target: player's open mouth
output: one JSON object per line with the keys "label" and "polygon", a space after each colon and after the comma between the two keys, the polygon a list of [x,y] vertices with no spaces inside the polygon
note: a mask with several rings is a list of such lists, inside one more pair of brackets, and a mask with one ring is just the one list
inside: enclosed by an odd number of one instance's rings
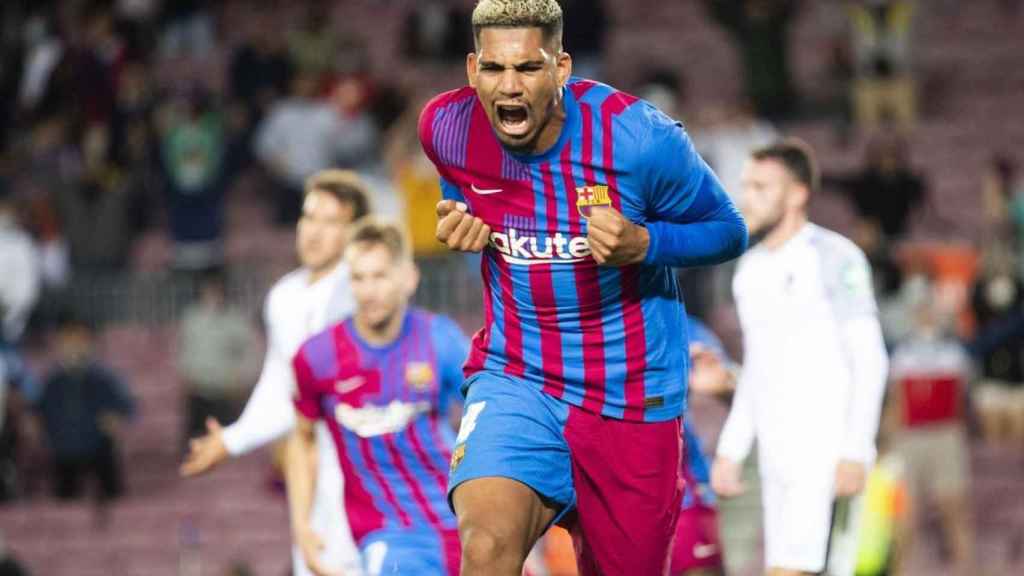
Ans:
{"label": "player's open mouth", "polygon": [[529,115],[526,106],[517,104],[500,104],[496,106],[498,122],[502,131],[513,136],[521,136],[525,135],[529,127]]}

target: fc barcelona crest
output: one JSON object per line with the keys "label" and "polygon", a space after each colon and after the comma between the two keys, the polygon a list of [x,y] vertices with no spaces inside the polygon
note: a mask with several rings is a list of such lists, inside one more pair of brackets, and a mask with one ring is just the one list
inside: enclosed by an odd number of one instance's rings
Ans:
{"label": "fc barcelona crest", "polygon": [[591,214],[591,209],[596,206],[611,206],[611,200],[609,196],[607,185],[591,185],[593,186],[576,187],[577,198],[576,205],[580,215],[584,218],[589,218]]}
{"label": "fc barcelona crest", "polygon": [[434,380],[434,372],[429,362],[410,362],[406,364],[405,375],[406,380],[409,387],[418,392],[422,392],[429,390]]}

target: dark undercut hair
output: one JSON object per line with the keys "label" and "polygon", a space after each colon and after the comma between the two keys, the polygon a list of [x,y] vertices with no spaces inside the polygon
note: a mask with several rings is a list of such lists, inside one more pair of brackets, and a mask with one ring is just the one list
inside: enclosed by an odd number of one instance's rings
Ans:
{"label": "dark undercut hair", "polygon": [[561,50],[562,42],[563,16],[561,6],[554,0],[480,0],[473,11],[472,20],[475,47],[479,49],[479,39],[481,30],[488,27],[507,28],[541,28],[544,44],[555,43]]}
{"label": "dark undercut hair", "polygon": [[814,194],[820,189],[820,174],[812,148],[804,141],[798,138],[790,137],[751,152],[751,157],[756,161],[773,160],[782,164],[795,180],[807,187],[809,193]]}

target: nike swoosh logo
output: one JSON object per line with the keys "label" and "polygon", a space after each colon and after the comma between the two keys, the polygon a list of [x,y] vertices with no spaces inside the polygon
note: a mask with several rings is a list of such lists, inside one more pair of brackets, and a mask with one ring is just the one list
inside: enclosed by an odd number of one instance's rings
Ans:
{"label": "nike swoosh logo", "polygon": [[471,187],[474,192],[479,195],[487,195],[499,193],[503,191],[501,188],[495,189],[483,189],[477,188],[475,184],[471,184]]}
{"label": "nike swoosh logo", "polygon": [[696,559],[705,559],[710,557],[717,552],[717,546],[713,544],[705,544],[701,545],[695,545],[693,549],[693,554]]}
{"label": "nike swoosh logo", "polygon": [[337,381],[335,385],[335,388],[338,393],[345,394],[354,390],[362,386],[365,382],[365,378],[358,375]]}

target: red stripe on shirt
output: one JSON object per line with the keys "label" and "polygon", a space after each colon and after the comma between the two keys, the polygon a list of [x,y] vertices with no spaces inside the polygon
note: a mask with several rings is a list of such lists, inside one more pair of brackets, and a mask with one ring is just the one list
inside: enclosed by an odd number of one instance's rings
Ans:
{"label": "red stripe on shirt", "polygon": [[369,438],[359,438],[360,450],[367,468],[377,483],[384,495],[386,499],[396,511],[403,526],[408,527],[412,526],[411,520],[407,512],[402,508],[390,486],[384,478],[376,461],[373,456]]}
{"label": "red stripe on shirt", "polygon": [[364,536],[369,533],[384,527],[385,523],[385,514],[375,506],[373,497],[363,483],[363,477],[356,471],[348,454],[342,433],[336,425],[327,425],[332,436],[344,480],[343,494],[345,507],[343,512],[347,515],[349,524],[353,537],[357,542]]}
{"label": "red stripe on shirt", "polygon": [[[411,445],[416,456],[420,463],[436,481],[441,492],[445,493],[447,489],[447,475],[444,469],[438,467],[437,463],[430,458],[423,446],[416,428],[415,424],[410,424],[407,429],[407,434]],[[430,420],[436,420],[437,416],[432,416]]]}
{"label": "red stripe on shirt", "polygon": [[[530,267],[530,281],[533,300],[540,332],[543,375],[544,375],[544,391],[560,399],[564,391],[563,364],[562,349],[554,291],[551,264],[541,264]],[[546,203],[545,208],[548,220],[557,219],[557,203],[550,162],[545,162],[540,166]],[[548,231],[558,228],[549,221]],[[555,250],[552,239],[551,249]]]}
{"label": "red stripe on shirt", "polygon": [[[623,420],[643,420],[645,387],[644,378],[646,367],[646,338],[641,300],[638,283],[640,268],[638,264],[620,268],[623,319],[625,334],[625,344],[627,368],[625,383],[625,408]],[[621,199],[618,193],[616,169],[614,163],[613,118],[637,100],[632,96],[619,92],[609,97],[602,103],[601,110],[603,137],[603,163],[609,188],[614,191],[612,198],[614,208],[621,212]]]}
{"label": "red stripe on shirt", "polygon": [[398,449],[395,442],[395,438],[393,434],[385,434],[382,439],[396,469],[410,490],[415,501],[435,531],[440,532],[442,528],[440,519],[430,505],[429,500],[423,492],[421,487],[407,466],[402,455]]}
{"label": "red stripe on shirt", "polygon": [[[605,392],[605,360],[604,339],[600,284],[597,264],[592,258],[576,265],[576,285],[579,302],[580,326],[583,336],[584,389],[583,408],[593,413],[600,413],[604,406]],[[580,102],[582,130],[581,150],[585,184],[589,185],[595,183],[593,165],[593,116],[590,104]],[[576,208],[577,199],[574,194],[570,209],[570,226],[580,227],[579,215]]]}

